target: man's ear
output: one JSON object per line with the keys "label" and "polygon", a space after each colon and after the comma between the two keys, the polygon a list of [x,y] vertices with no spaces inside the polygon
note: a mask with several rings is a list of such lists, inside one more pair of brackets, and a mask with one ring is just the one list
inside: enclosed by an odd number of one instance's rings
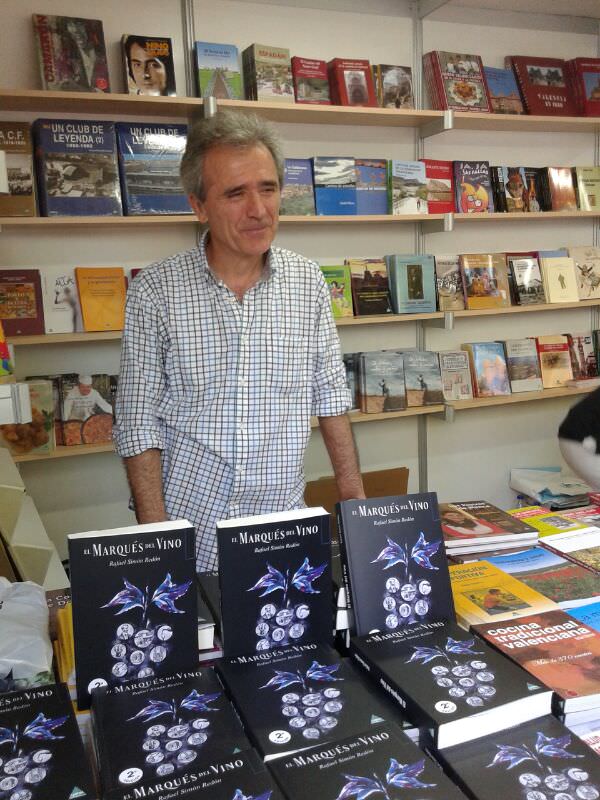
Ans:
{"label": "man's ear", "polygon": [[192,209],[200,222],[206,224],[208,220],[208,217],[206,213],[204,203],[199,200],[195,195],[188,195],[188,200]]}

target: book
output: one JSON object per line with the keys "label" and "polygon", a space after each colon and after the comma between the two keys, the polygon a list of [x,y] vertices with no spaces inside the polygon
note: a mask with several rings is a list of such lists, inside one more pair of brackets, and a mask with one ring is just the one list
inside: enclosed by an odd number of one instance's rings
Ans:
{"label": "book", "polygon": [[577,280],[577,287],[579,295],[579,299],[600,299],[600,248],[592,246],[568,247],[569,257],[574,260]]}
{"label": "book", "polygon": [[551,203],[551,209],[554,211],[576,211],[578,208],[576,191],[571,167],[547,167],[546,172]]}
{"label": "book", "polygon": [[366,672],[396,700],[412,723],[424,730],[438,750],[460,743],[487,736],[509,727],[550,713],[552,692],[530,680],[525,673],[483,641],[467,633],[450,620],[416,624],[406,629],[351,638],[350,654]]}
{"label": "book", "polygon": [[535,256],[528,256],[524,254],[516,254],[506,253],[508,268],[514,279],[516,294],[519,305],[525,305],[544,304],[546,301],[542,276],[538,260]]}
{"label": "book", "polygon": [[578,200],[580,209],[586,211],[594,211],[600,207],[600,167],[587,167],[577,166],[575,168]]}
{"label": "book", "polygon": [[451,402],[459,400],[468,400],[473,398],[472,385],[468,355],[465,351],[460,350],[456,351],[439,351],[439,358],[443,396],[445,402]]}
{"label": "book", "polygon": [[85,332],[95,331],[122,330],[124,325],[125,301],[126,288],[123,267],[75,267],[75,273]]}
{"label": "book", "polygon": [[124,83],[129,94],[155,96],[176,96],[176,90],[173,47],[172,41],[169,37],[126,34],[122,34],[121,43]]}
{"label": "book", "polygon": [[246,99],[283,103],[294,103],[292,70],[289,49],[255,43],[248,46],[242,53],[243,79]]}
{"label": "book", "polygon": [[7,380],[13,375],[14,370],[11,356],[1,320],[0,321],[0,378]]}
{"label": "book", "polygon": [[310,59],[297,56],[293,56],[291,62],[294,90],[295,103],[331,105],[327,65],[325,61],[317,59]]}
{"label": "book", "polygon": [[576,564],[544,547],[536,546],[519,552],[486,556],[486,560],[509,574],[515,575],[518,579],[571,613],[572,609],[580,605],[585,605],[592,601],[600,598],[600,586],[593,572],[583,566]]}
{"label": "book", "polygon": [[567,61],[567,71],[578,114],[586,116],[595,116],[600,115],[600,58],[585,58],[579,57]]}
{"label": "book", "polygon": [[569,608],[568,612],[570,616],[579,621],[598,632],[600,632],[600,601],[598,600],[586,604]]}
{"label": "book", "polygon": [[435,255],[435,262],[436,288],[437,289],[438,307],[440,311],[450,311],[463,310],[465,306],[464,290],[460,268],[459,255]]}
{"label": "book", "polygon": [[448,552],[458,549],[471,549],[475,551],[483,545],[491,544],[495,548],[512,547],[518,544],[525,547],[537,542],[538,534],[534,527],[485,501],[475,500],[440,504],[440,516],[445,545]]}
{"label": "book", "polygon": [[34,269],[0,269],[0,319],[6,336],[44,334],[44,320],[41,281],[39,271]]}
{"label": "book", "polygon": [[331,647],[325,644],[307,643],[262,652],[221,659],[216,665],[216,669],[227,689],[251,741],[266,762],[347,737],[377,729],[378,724],[391,718],[392,714],[386,707],[369,689],[362,677]]}
{"label": "book", "polygon": [[383,159],[371,159],[355,158],[356,176],[356,214],[361,215],[384,215],[388,213],[387,161]]}
{"label": "book", "polygon": [[124,684],[127,680],[167,675],[194,668],[197,663],[197,617],[196,594],[193,588],[195,576],[194,527],[182,520],[68,535],[72,595],[78,708],[89,708],[92,692],[97,688]]}
{"label": "book", "polygon": [[529,338],[513,339],[504,341],[508,374],[512,393],[539,391],[543,389],[540,367],[535,339]]}
{"label": "book", "polygon": [[371,67],[368,60],[360,59],[352,59],[334,58],[327,63],[327,67],[332,101],[337,105],[348,106],[360,106],[377,107],[377,100]]}
{"label": "book", "polygon": [[212,97],[219,99],[240,99],[244,98],[238,48],[232,44],[215,43],[202,41],[197,41],[194,45],[194,52],[198,94],[201,98]]}
{"label": "book", "polygon": [[488,622],[512,620],[521,617],[558,608],[556,603],[533,589],[517,578],[486,560],[467,564],[454,564],[449,566],[452,591],[457,620],[461,626],[468,630],[470,625]]}
{"label": "book", "polygon": [[415,793],[430,800],[459,800],[464,796],[439,769],[437,765],[412,743],[396,725],[382,724],[375,729],[360,735],[342,739],[325,749],[316,747],[310,752],[276,760],[271,767],[272,773],[290,800],[309,800],[315,796],[325,798],[364,797],[394,797]]}
{"label": "book", "polygon": [[318,157],[311,158],[313,170],[315,207],[317,215],[356,215],[356,171],[354,158],[334,157]]}
{"label": "book", "polygon": [[0,728],[2,732],[2,762],[0,766],[0,789],[6,798],[80,798],[84,800],[93,800],[97,797],[92,772],[84,750],[81,737],[67,688],[64,684],[53,684],[35,688],[3,694],[0,703]]}
{"label": "book", "polygon": [[495,113],[508,114],[523,114],[525,113],[515,76],[511,69],[484,66],[483,69],[488,90],[490,102],[491,111]]}
{"label": "book", "polygon": [[31,217],[36,216],[36,208],[34,190],[33,155],[33,148],[29,124],[17,122],[0,122],[0,216],[9,217]]}
{"label": "book", "polygon": [[65,445],[96,444],[112,442],[113,409],[113,392],[111,391],[110,378],[107,374],[95,374],[90,376],[67,374],[61,377],[60,383],[61,399],[61,425]]}
{"label": "book", "polygon": [[507,395],[511,393],[505,354],[503,344],[499,342],[480,342],[476,343],[467,343],[460,346],[464,350],[468,353],[472,381],[473,397],[482,397]]}
{"label": "book", "polygon": [[598,792],[600,785],[600,770],[594,753],[553,716],[548,716],[508,728],[487,738],[477,740],[446,749],[437,755],[445,771],[469,797],[485,800],[495,800],[499,797],[524,798],[531,800],[555,798],[559,800],[592,796]]}
{"label": "book", "polygon": [[331,547],[328,512],[319,507],[221,521],[217,522],[221,615],[221,638],[226,656],[260,652],[285,645],[330,641],[333,629],[332,606]]}
{"label": "book", "polygon": [[429,73],[429,81],[434,87],[432,102],[434,108],[489,113],[490,107],[486,81],[481,56],[441,51],[431,51],[423,56],[424,69],[425,73]]}
{"label": "book", "polygon": [[462,213],[480,213],[495,212],[492,188],[490,180],[489,162],[485,161],[453,161],[455,201],[456,211]]}
{"label": "book", "polygon": [[125,215],[193,214],[181,183],[180,172],[181,159],[185,150],[187,135],[187,126],[175,124],[116,123],[117,146],[122,193],[123,207]]}
{"label": "book", "polygon": [[351,399],[351,406],[350,411],[354,410],[358,410],[359,404],[358,377],[358,353],[346,353],[342,355],[346,376],[347,386]]}
{"label": "book", "polygon": [[516,78],[525,108],[528,114],[540,115],[563,116],[573,116],[577,113],[568,79],[566,63],[563,59],[529,56],[505,56],[505,67],[512,69]]}
{"label": "book", "polygon": [[428,313],[436,311],[435,280],[435,258],[431,255],[405,255],[393,254],[385,257],[389,275],[390,289],[393,310],[395,314]]}
{"label": "book", "polygon": [[380,64],[372,66],[373,77],[378,105],[384,108],[398,108],[410,109],[414,108],[414,99],[412,73],[412,67]]}
{"label": "book", "polygon": [[78,332],[83,332],[83,323],[74,269],[63,266],[46,265],[41,277],[42,281],[44,328],[46,334]]}
{"label": "book", "polygon": [[95,120],[38,119],[33,124],[35,146],[37,186],[40,211],[43,216],[65,216],[98,215],[121,216],[122,212],[116,153],[115,123]]}
{"label": "book", "polygon": [[108,67],[102,21],[98,20],[64,16],[37,14],[33,14],[32,18],[43,89],[56,91],[101,92],[110,92]]}
{"label": "book", "polygon": [[553,690],[553,711],[561,714],[600,706],[600,670],[598,666],[600,651],[600,633],[571,617],[564,610],[556,609],[511,620],[509,624],[486,623],[473,626],[472,630],[486,642]]}
{"label": "book", "polygon": [[503,210],[510,212],[525,212],[529,210],[528,205],[527,181],[523,167],[499,166],[502,174],[502,184],[504,191],[504,197]]}
{"label": "book", "polygon": [[313,188],[312,166],[310,159],[286,159],[284,166],[284,183],[281,192],[280,216],[296,215],[301,216],[311,216],[315,214],[315,202]]}
{"label": "book", "polygon": [[387,314],[392,312],[387,266],[384,259],[359,259],[353,258],[346,260],[350,270],[352,296],[355,316]]}
{"label": "book", "polygon": [[425,166],[427,189],[427,198],[428,213],[432,214],[445,213],[453,213],[455,210],[453,165],[451,161],[447,161],[430,159],[421,159]]}
{"label": "book", "polygon": [[408,350],[403,352],[404,376],[406,391],[406,401],[408,407],[442,404],[444,400],[442,386],[438,353],[430,351]]}
{"label": "book", "polygon": [[572,520],[565,516],[538,505],[539,506],[526,506],[510,510],[507,513],[524,520],[531,526],[537,528],[540,538],[551,534],[564,532],[571,530],[587,530],[589,527],[589,523]]}
{"label": "book", "polygon": [[563,335],[537,336],[536,341],[540,364],[541,373],[544,389],[565,385],[566,381],[573,378],[569,350],[568,337]]}
{"label": "book", "polygon": [[6,447],[14,455],[39,454],[50,454],[55,448],[54,427],[54,403],[52,382],[48,381],[28,381],[26,385],[29,393],[29,400],[31,411],[31,420],[25,423],[0,425],[0,446]]}
{"label": "book", "polygon": [[573,376],[573,380],[580,381],[588,381],[598,377],[597,362],[591,333],[580,332],[578,333],[569,333],[565,334],[568,340]]}
{"label": "book", "polygon": [[402,161],[393,159],[388,161],[388,213],[395,215],[414,214],[428,214],[427,191],[427,183],[425,165],[418,161]]}
{"label": "book", "polygon": [[359,405],[361,412],[369,414],[406,410],[406,391],[405,387],[403,357],[401,353],[394,351],[373,351],[360,353],[358,362],[359,366],[359,379],[358,383]]}
{"label": "book", "polygon": [[100,690],[93,695],[92,716],[104,797],[108,800],[124,800],[132,795],[133,787],[138,788],[138,796],[144,797],[144,787],[158,780],[178,781],[191,770],[200,770],[215,762],[229,758],[235,760],[239,753],[251,748],[238,717],[226,696],[223,686],[211,667],[201,669],[195,668],[162,677],[155,676]]}
{"label": "book", "polygon": [[592,526],[583,529],[567,531],[548,535],[544,537],[542,544],[557,553],[590,569],[596,573],[600,573],[600,528]]}
{"label": "book", "polygon": [[348,265],[321,265],[321,270],[324,276],[330,292],[331,305],[334,318],[349,317],[353,317],[353,311],[350,268]]}
{"label": "book", "polygon": [[566,255],[550,254],[540,251],[539,260],[543,278],[545,295],[548,303],[568,303],[579,302],[579,293],[577,285],[577,278],[574,259]]}

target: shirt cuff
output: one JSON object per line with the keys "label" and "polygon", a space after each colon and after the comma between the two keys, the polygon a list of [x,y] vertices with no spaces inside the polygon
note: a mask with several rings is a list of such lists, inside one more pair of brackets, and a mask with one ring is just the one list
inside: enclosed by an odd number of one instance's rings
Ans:
{"label": "shirt cuff", "polygon": [[136,456],[149,449],[164,450],[164,441],[159,430],[150,428],[136,428],[121,430],[117,428],[113,432],[113,439],[116,452],[122,458],[126,458]]}
{"label": "shirt cuff", "polygon": [[318,397],[313,398],[311,414],[314,416],[322,417],[331,416],[338,416],[347,413],[352,406],[349,388],[344,387],[337,390],[333,390],[322,394]]}

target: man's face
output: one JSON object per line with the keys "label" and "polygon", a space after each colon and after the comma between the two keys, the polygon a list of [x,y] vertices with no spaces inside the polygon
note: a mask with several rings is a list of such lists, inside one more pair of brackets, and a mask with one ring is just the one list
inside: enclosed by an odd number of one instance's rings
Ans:
{"label": "man's face", "polygon": [[91,392],[92,386],[88,384],[84,384],[80,383],[78,385],[79,391],[82,396],[86,396]]}
{"label": "man's face", "polygon": [[214,254],[237,261],[261,256],[269,249],[277,230],[280,199],[280,189],[276,166],[273,158],[265,146],[259,145],[241,148],[227,145],[220,145],[209,150],[204,159],[204,174],[205,196],[204,202],[190,196],[190,203],[200,221],[210,226],[210,245]]}
{"label": "man's face", "polygon": [[158,58],[154,57],[146,50],[135,42],[130,49],[130,57],[131,69],[134,81],[140,90],[144,93],[162,94],[166,87],[166,82],[167,78],[165,66]]}

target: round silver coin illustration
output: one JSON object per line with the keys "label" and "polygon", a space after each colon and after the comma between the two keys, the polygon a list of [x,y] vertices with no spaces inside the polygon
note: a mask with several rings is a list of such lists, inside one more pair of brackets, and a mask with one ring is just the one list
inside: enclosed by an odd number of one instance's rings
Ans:
{"label": "round silver coin illustration", "polygon": [[318,717],[321,713],[319,708],[315,706],[309,706],[304,709],[304,716],[310,719],[311,718],[313,719]]}
{"label": "round silver coin illustration", "polygon": [[141,664],[144,662],[145,658],[144,652],[140,650],[136,650],[131,653],[129,661],[136,666]]}
{"label": "round silver coin illustration", "polygon": [[407,583],[409,584],[404,584],[401,588],[400,593],[403,600],[407,601],[411,601],[415,598],[416,594],[416,588],[413,584]]}
{"label": "round silver coin illustration", "polygon": [[187,740],[187,744],[195,746],[200,745],[207,741],[208,737],[206,733],[200,732],[198,733],[194,733],[189,736]]}
{"label": "round silver coin illustration", "polygon": [[285,629],[279,627],[274,629],[273,630],[271,635],[274,642],[278,642],[282,641],[285,637]]}
{"label": "round silver coin illustration", "polygon": [[407,603],[403,603],[398,607],[398,612],[402,618],[408,618],[410,615],[412,611],[411,606]]}
{"label": "round silver coin illustration", "polygon": [[161,625],[157,630],[157,637],[159,641],[164,642],[169,641],[173,635],[173,631],[170,625]]}
{"label": "round silver coin illustration", "polygon": [[318,724],[321,728],[325,730],[329,730],[337,726],[338,722],[336,718],[329,716],[324,716],[319,719]]}
{"label": "round silver coin illustration", "polygon": [[541,781],[540,777],[534,773],[524,773],[519,776],[518,780],[521,785],[527,788],[535,788],[540,785]]}
{"label": "round silver coin illustration", "polygon": [[265,604],[261,609],[260,615],[264,619],[270,619],[275,616],[277,610],[275,604]]}
{"label": "round silver coin illustration", "polygon": [[548,800],[547,796],[544,792],[537,790],[531,790],[526,793],[526,800]]}
{"label": "round silver coin illustration", "polygon": [[300,638],[304,633],[304,624],[296,623],[290,626],[289,632],[289,636],[294,639]]}
{"label": "round silver coin illustration", "polygon": [[315,740],[320,738],[320,732],[318,728],[310,727],[303,730],[302,735],[307,739],[311,740]]}
{"label": "round silver coin illustration", "polygon": [[154,632],[150,630],[146,629],[142,629],[135,634],[134,638],[134,642],[137,647],[145,649],[151,645],[154,639]]}
{"label": "round silver coin illustration", "polygon": [[257,641],[256,648],[257,651],[261,651],[268,650],[270,646],[270,642],[266,639],[261,639]]}
{"label": "round silver coin illustration", "polygon": [[464,677],[466,678],[462,678],[458,681],[461,686],[465,688],[471,688],[475,686],[475,682],[472,678],[468,677]]}
{"label": "round silver coin illustration", "polygon": [[148,728],[146,732],[147,736],[152,738],[156,738],[162,735],[166,731],[166,727],[162,725],[153,725]]}
{"label": "round silver coin illustration", "polygon": [[164,760],[164,755],[161,751],[156,751],[148,754],[145,760],[147,764],[154,765],[158,764]]}
{"label": "round silver coin illustration", "polygon": [[386,616],[385,622],[387,629],[395,629],[398,625],[398,617],[394,614],[390,614]]}
{"label": "round silver coin illustration", "polygon": [[464,697],[466,693],[462,688],[458,687],[453,687],[449,689],[448,693],[450,696],[459,698],[460,697]]}
{"label": "round silver coin illustration", "polygon": [[180,724],[178,725],[174,725],[169,728],[167,732],[167,737],[174,739],[180,739],[186,736],[189,731],[189,724]]}
{"label": "round silver coin illustration", "polygon": [[298,715],[298,707],[291,705],[286,705],[282,707],[282,714],[287,717],[292,717]]}
{"label": "round silver coin illustration", "polygon": [[453,685],[453,680],[449,678],[441,677],[436,680],[436,684],[441,687],[446,688],[452,687]]}
{"label": "round silver coin illustration", "polygon": [[446,675],[449,671],[448,667],[442,666],[435,666],[431,668],[431,670],[432,674],[436,676],[441,676]]}
{"label": "round silver coin illustration", "polygon": [[494,673],[487,671],[479,671],[476,676],[479,681],[484,682],[492,682],[494,679]]}
{"label": "round silver coin illustration", "polygon": [[306,724],[306,720],[301,716],[293,716],[289,721],[290,727],[297,728],[303,728]]}
{"label": "round silver coin illustration", "polygon": [[388,611],[392,611],[396,606],[396,600],[392,597],[388,596],[384,598],[383,603],[383,608]]}
{"label": "round silver coin illustration", "polygon": [[167,652],[165,646],[159,645],[152,648],[149,655],[151,660],[155,663],[160,663],[166,658]]}
{"label": "round silver coin illustration", "polygon": [[569,779],[565,775],[559,774],[552,774],[545,777],[544,784],[550,789],[554,791],[563,791],[569,789],[570,783]]}
{"label": "round silver coin illustration", "polygon": [[34,752],[32,756],[33,762],[37,764],[42,764],[46,763],[52,759],[52,754],[48,749],[43,749]]}
{"label": "round silver coin illustration", "polygon": [[421,594],[425,596],[429,595],[431,592],[431,582],[425,579],[418,582],[418,589]]}
{"label": "round silver coin illustration", "polygon": [[487,663],[483,661],[478,660],[474,660],[470,662],[470,666],[475,670],[477,670],[477,671],[486,669],[487,665]]}
{"label": "round silver coin illustration", "polygon": [[310,614],[310,610],[307,604],[300,604],[296,609],[295,613],[298,619],[306,619]]}
{"label": "round silver coin illustration", "polygon": [[0,791],[9,791],[17,786],[19,781],[16,777],[8,776],[10,777],[5,777],[0,780]]}
{"label": "round silver coin illustration", "polygon": [[281,698],[283,703],[287,705],[292,705],[298,703],[300,699],[300,695],[293,693],[286,693]]}
{"label": "round silver coin illustration", "polygon": [[585,771],[579,768],[574,767],[567,770],[568,777],[577,782],[582,782],[588,780],[589,774]]}
{"label": "round silver coin illustration", "polygon": [[452,674],[458,677],[466,677],[471,675],[471,669],[466,665],[459,665],[452,668]]}
{"label": "round silver coin illustration", "polygon": [[577,798],[580,798],[580,800],[597,800],[598,797],[600,797],[600,793],[595,786],[588,784],[583,784],[578,786],[575,792]]}
{"label": "round silver coin illustration", "polygon": [[286,627],[285,626],[289,625],[292,620],[293,616],[293,612],[288,609],[282,609],[277,613],[275,618],[277,625]]}
{"label": "round silver coin illustration", "polygon": [[495,687],[483,685],[478,687],[477,690],[478,694],[484,697],[489,698],[495,695],[496,691]]}
{"label": "round silver coin illustration", "polygon": [[324,696],[328,699],[334,699],[339,697],[341,692],[337,689],[333,688],[328,688],[323,691]]}
{"label": "round silver coin illustration", "polygon": [[8,800],[32,800],[33,796],[33,793],[27,789],[21,789],[11,794]]}
{"label": "round silver coin illustration", "polygon": [[210,726],[209,720],[203,718],[199,718],[192,721],[191,725],[194,730],[204,730]]}
{"label": "round silver coin illustration", "polygon": [[398,579],[394,577],[391,577],[386,580],[385,586],[386,590],[391,593],[397,593],[400,588],[400,583]]}
{"label": "round silver coin illustration", "polygon": [[47,770],[43,767],[35,767],[27,772],[25,776],[25,782],[31,784],[37,784],[44,780],[45,776],[46,778]]}
{"label": "round silver coin illustration", "polygon": [[166,763],[158,766],[156,770],[156,774],[161,777],[172,773],[175,769],[174,765],[170,763]]}
{"label": "round silver coin illustration", "polygon": [[154,676],[154,672],[153,668],[149,667],[145,667],[138,671],[137,677],[140,678],[145,678]]}
{"label": "round silver coin illustration", "polygon": [[309,706],[319,705],[323,699],[319,693],[311,693],[306,695],[302,699],[303,704]]}
{"label": "round silver coin illustration", "polygon": [[114,645],[111,649],[111,656],[116,659],[122,659],[126,656],[127,648],[122,644],[119,643]]}
{"label": "round silver coin illustration", "polygon": [[119,678],[123,677],[127,674],[128,670],[128,666],[123,662],[117,662],[112,667],[111,671],[114,676]]}
{"label": "round silver coin illustration", "polygon": [[183,746],[183,742],[178,739],[174,739],[166,742],[165,749],[169,752],[176,752],[180,750]]}
{"label": "round silver coin illustration", "polygon": [[324,711],[330,714],[335,714],[340,712],[343,706],[342,702],[336,701],[330,701],[324,704]]}
{"label": "round silver coin illustration", "polygon": [[160,749],[160,743],[158,739],[147,739],[142,743],[142,748],[146,751],[151,752]]}
{"label": "round silver coin illustration", "polygon": [[483,705],[483,701],[481,697],[477,696],[467,697],[466,702],[467,704],[474,707],[481,706]]}
{"label": "round silver coin illustration", "polygon": [[119,625],[116,632],[119,639],[123,640],[127,640],[131,638],[134,634],[134,630],[133,626],[129,623],[124,623]]}
{"label": "round silver coin illustration", "polygon": [[261,622],[256,626],[255,631],[256,635],[262,637],[266,637],[269,632],[269,625],[265,622]]}
{"label": "round silver coin illustration", "polygon": [[416,614],[420,616],[424,616],[428,613],[429,609],[429,605],[427,601],[423,599],[418,599],[415,604],[415,610]]}
{"label": "round silver coin illustration", "polygon": [[178,762],[184,764],[188,764],[192,762],[198,755],[195,751],[187,749],[189,750],[184,750],[178,754],[177,759]]}

